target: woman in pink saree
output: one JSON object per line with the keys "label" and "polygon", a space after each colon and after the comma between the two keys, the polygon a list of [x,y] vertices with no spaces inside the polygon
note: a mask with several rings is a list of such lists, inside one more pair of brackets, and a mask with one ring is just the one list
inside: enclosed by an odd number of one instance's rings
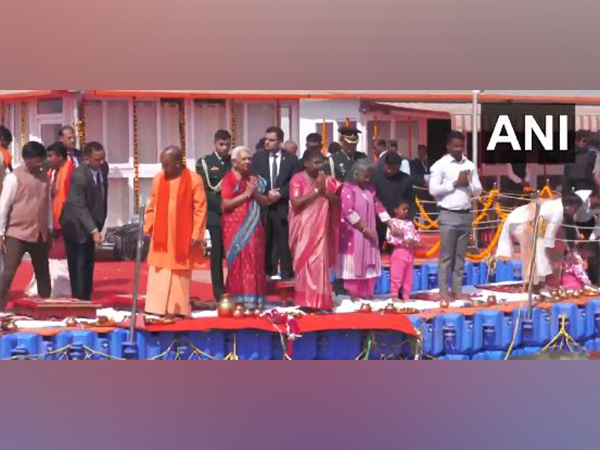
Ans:
{"label": "woman in pink saree", "polygon": [[374,295],[374,288],[377,280],[381,275],[382,270],[378,236],[376,229],[376,215],[383,223],[390,224],[390,217],[376,196],[375,190],[370,183],[373,170],[372,164],[364,160],[360,160],[353,165],[348,181],[344,184],[341,194],[342,215],[339,241],[340,245],[336,273],[339,279],[344,280],[344,288],[354,301],[361,299],[372,299]]}
{"label": "woman in pink saree", "polygon": [[290,201],[291,205],[289,221],[290,229],[290,246],[293,258],[294,270],[296,274],[295,305],[309,310],[320,311],[331,311],[333,307],[333,296],[330,277],[330,271],[335,265],[337,254],[338,232],[340,220],[339,195],[342,186],[336,179],[326,176],[322,170],[325,159],[319,152],[306,152],[303,161],[305,170],[295,175],[290,184]]}

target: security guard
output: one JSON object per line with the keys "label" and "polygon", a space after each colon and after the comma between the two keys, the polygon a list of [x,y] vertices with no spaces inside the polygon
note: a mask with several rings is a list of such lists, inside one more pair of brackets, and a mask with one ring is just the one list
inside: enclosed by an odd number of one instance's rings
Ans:
{"label": "security guard", "polygon": [[208,210],[207,221],[207,226],[211,239],[211,276],[214,298],[219,302],[225,291],[223,270],[224,247],[221,221],[222,215],[221,187],[223,178],[231,169],[231,148],[232,138],[230,133],[225,130],[218,130],[215,135],[214,142],[215,152],[197,161],[196,172],[203,177],[206,193]]}
{"label": "security guard", "polygon": [[361,131],[355,127],[349,126],[340,127],[340,143],[343,150],[329,156],[329,164],[325,166],[325,173],[335,177],[339,182],[344,182],[354,163],[359,160],[364,159],[367,157],[364,153],[356,151],[360,138]]}

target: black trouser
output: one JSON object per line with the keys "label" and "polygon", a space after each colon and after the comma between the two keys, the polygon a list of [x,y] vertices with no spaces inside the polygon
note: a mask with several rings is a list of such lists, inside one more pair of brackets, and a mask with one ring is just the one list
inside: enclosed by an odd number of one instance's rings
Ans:
{"label": "black trouser", "polygon": [[208,226],[209,234],[210,232],[212,246],[210,258],[211,264],[211,283],[212,281],[214,300],[219,301],[225,290],[223,270],[224,247],[223,243],[222,230],[221,226]]}
{"label": "black trouser", "polygon": [[5,237],[5,259],[4,270],[0,279],[0,310],[4,310],[8,301],[8,294],[15,276],[17,270],[25,253],[29,253],[34,269],[39,296],[44,299],[51,297],[51,284],[48,257],[48,244],[44,242],[31,243],[10,237]]}
{"label": "black trouser", "polygon": [[91,237],[85,244],[77,244],[69,241],[65,241],[68,263],[69,273],[73,298],[75,299],[88,301],[91,300],[93,289],[93,281],[95,258],[95,245]]}
{"label": "black trouser", "polygon": [[289,232],[287,219],[280,218],[276,211],[270,210],[267,213],[266,226],[266,260],[265,267],[267,275],[273,276],[278,274],[278,265],[281,264],[281,275],[283,279],[289,279],[293,278],[293,270],[292,259],[289,244]]}

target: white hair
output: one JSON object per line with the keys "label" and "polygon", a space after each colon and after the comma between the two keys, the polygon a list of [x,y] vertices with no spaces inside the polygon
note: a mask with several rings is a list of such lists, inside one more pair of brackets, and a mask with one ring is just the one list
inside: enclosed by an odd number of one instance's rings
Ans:
{"label": "white hair", "polygon": [[231,159],[234,160],[238,160],[241,155],[246,152],[252,156],[252,151],[248,148],[244,146],[238,146],[232,151],[231,155]]}

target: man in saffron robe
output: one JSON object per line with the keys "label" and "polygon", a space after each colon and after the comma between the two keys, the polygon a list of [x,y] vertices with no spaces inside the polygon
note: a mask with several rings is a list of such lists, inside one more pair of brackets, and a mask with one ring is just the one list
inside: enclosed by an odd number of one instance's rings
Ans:
{"label": "man in saffron robe", "polygon": [[152,192],[145,218],[144,233],[151,236],[150,252],[148,257],[149,271],[145,313],[173,317],[189,317],[191,313],[190,291],[192,271],[199,269],[204,259],[203,241],[206,226],[207,204],[203,180],[199,175],[185,168],[182,150],[174,145],[164,150],[161,155],[162,172],[155,177],[152,187]]}
{"label": "man in saffron robe", "polygon": [[[49,253],[50,272],[52,285],[52,298],[70,298],[72,294],[71,290],[65,245],[62,235],[60,220],[61,214],[68,195],[71,177],[76,166],[68,157],[67,147],[61,142],[57,142],[48,147],[47,152],[50,168],[47,173],[50,181],[50,189],[52,216],[52,243]],[[26,296],[38,296],[36,279],[34,276],[26,291]]]}
{"label": "man in saffron robe", "polygon": [[320,310],[329,311],[333,309],[333,296],[330,275],[330,271],[336,263],[340,215],[339,194],[343,185],[334,178],[325,176],[323,166],[326,161],[324,156],[318,151],[307,151],[302,158],[305,170],[293,176],[290,187],[291,208],[289,221],[290,225],[290,244],[296,276],[295,297],[295,305],[312,310]]}

